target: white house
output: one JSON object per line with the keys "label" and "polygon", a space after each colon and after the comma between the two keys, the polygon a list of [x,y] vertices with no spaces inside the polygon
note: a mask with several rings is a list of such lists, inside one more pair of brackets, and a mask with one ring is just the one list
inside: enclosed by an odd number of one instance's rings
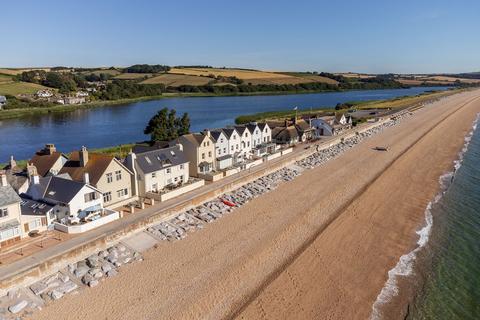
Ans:
{"label": "white house", "polygon": [[228,150],[229,154],[233,157],[233,163],[241,162],[244,160],[241,156],[241,139],[239,134],[236,130],[236,129],[232,127],[233,128],[223,128],[222,130],[224,133],[228,140]]}
{"label": "white house", "polygon": [[261,143],[265,144],[271,142],[272,138],[272,131],[268,124],[266,122],[264,123],[259,123],[258,126],[259,130],[260,128],[261,136]]}
{"label": "white house", "polygon": [[315,130],[316,136],[329,136],[336,135],[340,133],[345,130],[350,129],[352,125],[351,117],[346,118],[344,114],[336,114],[335,116],[331,116],[319,117],[310,119],[311,125]]}
{"label": "white house", "polygon": [[137,154],[131,153],[127,156],[126,165],[134,174],[139,194],[143,196],[150,192],[156,193],[166,188],[174,188],[188,182],[189,178],[189,163],[184,154],[182,145],[178,145]]}
{"label": "white house", "polygon": [[251,139],[251,144],[252,148],[255,148],[257,145],[262,143],[262,134],[260,129],[257,124],[258,123],[251,123],[246,125],[247,129],[250,131]]}
{"label": "white house", "polygon": [[49,90],[41,90],[37,91],[35,95],[39,98],[49,98],[53,96],[53,93]]}
{"label": "white house", "polygon": [[216,164],[216,168],[220,170],[233,166],[233,157],[230,152],[229,145],[229,140],[223,130],[217,129],[210,131],[211,136],[214,141],[215,151]]}
{"label": "white house", "polygon": [[6,104],[7,102],[7,100],[5,96],[0,96],[0,109],[1,111]]}
{"label": "white house", "polygon": [[30,199],[43,202],[53,206],[56,217],[56,219],[65,223],[74,223],[86,218],[93,214],[99,214],[103,212],[103,197],[101,192],[92,186],[88,184],[71,180],[67,173],[56,176],[50,176],[42,178],[38,176],[33,177],[28,190],[26,194]]}
{"label": "white house", "polygon": [[252,145],[251,146],[252,141],[251,137],[250,130],[248,130],[246,126],[242,125],[243,126],[235,126],[235,128],[240,136],[241,142],[241,156],[245,159],[247,159],[251,157]]}

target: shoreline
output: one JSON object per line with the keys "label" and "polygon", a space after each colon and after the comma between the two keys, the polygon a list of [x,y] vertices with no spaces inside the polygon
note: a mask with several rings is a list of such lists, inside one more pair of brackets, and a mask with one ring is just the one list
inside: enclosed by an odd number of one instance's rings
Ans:
{"label": "shoreline", "polygon": [[[184,240],[160,245],[154,250],[146,252],[144,263],[127,267],[121,276],[73,297],[68,297],[45,308],[36,315],[41,320],[70,309],[69,315],[76,319],[93,318],[102,314],[125,319],[134,316],[148,318],[154,315],[166,318],[173,315],[193,318],[209,316],[215,318],[226,317],[234,310],[241,310],[240,317],[255,318],[264,315],[274,318],[297,316],[304,318],[333,317],[368,317],[372,304],[385,282],[384,274],[398,261],[396,252],[405,252],[404,247],[412,247],[412,224],[417,228],[423,218],[424,206],[420,213],[409,207],[432,198],[422,195],[436,189],[426,183],[421,169],[430,175],[441,169],[442,164],[422,163],[423,167],[407,176],[402,168],[418,163],[419,154],[427,154],[430,160],[436,157],[448,158],[453,147],[445,148],[447,142],[455,144],[458,137],[439,138],[439,132],[450,124],[462,129],[462,122],[479,103],[451,116],[450,110],[467,96],[478,96],[478,91],[447,98],[421,110],[403,124],[389,129],[346,152],[339,158],[316,168],[271,192],[250,202],[233,214],[209,226],[208,230],[192,234]],[[297,253],[308,236],[323,228],[318,237],[287,266],[282,269],[283,262]],[[393,149],[387,153],[372,153],[371,146],[377,143],[389,143]],[[411,203],[398,202],[397,198],[414,192]],[[369,163],[369,166],[359,166],[353,175],[348,168],[357,163]],[[392,213],[387,201],[395,201],[400,212]],[[281,267],[270,283],[263,283],[274,271],[277,265]],[[342,208],[355,194],[359,196],[346,209]],[[424,187],[421,196],[413,186],[419,183]],[[92,301],[88,297],[92,295],[109,297]],[[341,214],[326,226],[338,210]],[[446,123],[439,121],[446,115]],[[395,187],[396,192],[386,192]],[[251,299],[254,291],[259,293]]]}
{"label": "shoreline", "polygon": [[[306,94],[329,93],[339,92],[362,91],[366,91],[367,89],[350,89],[348,90],[328,90],[296,91],[281,91],[265,92],[237,93],[233,94],[229,93],[221,94],[199,93],[168,93],[168,92],[158,96],[151,96],[109,101],[96,101],[78,105],[55,105],[51,107],[41,108],[36,108],[10,109],[0,111],[0,120],[20,119],[53,113],[61,113],[92,109],[111,106],[120,106],[145,101],[158,100],[172,98],[188,98],[193,97],[197,98],[208,97],[220,97],[253,96],[272,96],[289,95]],[[407,88],[384,88],[380,89],[368,89],[369,90],[388,90],[409,89]],[[431,87],[429,86],[415,86],[418,87]],[[456,87],[450,87],[453,89]]]}
{"label": "shoreline", "polygon": [[418,255],[422,252],[429,241],[434,221],[434,217],[432,213],[433,208],[437,203],[441,201],[444,195],[448,190],[452,182],[456,175],[457,170],[462,166],[464,156],[468,151],[470,142],[480,120],[480,111],[472,124],[470,132],[465,137],[461,150],[457,153],[457,157],[452,163],[451,170],[441,175],[438,179],[438,188],[439,190],[426,206],[424,213],[425,217],[423,225],[418,228],[415,232],[418,236],[415,248],[401,256],[394,268],[388,271],[388,278],[372,307],[372,313],[370,319],[375,320],[383,319],[383,313],[394,314],[402,311],[408,316],[410,303],[413,298],[411,294],[408,299],[402,299],[402,296],[398,297],[400,291],[405,297],[405,289],[409,293],[413,293],[414,289],[419,289],[412,283],[416,266],[415,262]]}

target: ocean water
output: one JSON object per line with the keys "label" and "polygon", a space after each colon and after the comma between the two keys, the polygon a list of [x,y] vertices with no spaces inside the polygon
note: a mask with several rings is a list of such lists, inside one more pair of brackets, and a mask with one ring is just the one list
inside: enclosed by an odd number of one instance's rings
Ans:
{"label": "ocean water", "polygon": [[480,130],[475,130],[471,137],[467,139],[468,146],[460,161],[456,163],[457,169],[454,175],[449,178],[450,182],[448,187],[439,201],[433,205],[430,211],[432,216],[432,225],[429,238],[424,247],[418,254],[413,269],[416,286],[415,295],[409,306],[409,313],[407,319],[480,319]]}

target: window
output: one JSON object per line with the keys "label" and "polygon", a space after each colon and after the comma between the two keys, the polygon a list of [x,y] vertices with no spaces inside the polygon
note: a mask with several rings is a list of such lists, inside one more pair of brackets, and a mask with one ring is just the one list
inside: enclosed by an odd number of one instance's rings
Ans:
{"label": "window", "polygon": [[222,137],[220,140],[220,143],[223,143],[224,141],[224,139]]}
{"label": "window", "polygon": [[6,208],[0,208],[0,218],[3,218],[8,216],[8,209]]}
{"label": "window", "polygon": [[250,147],[250,141],[247,141],[247,147]]}
{"label": "window", "polygon": [[231,151],[235,150],[234,149],[233,144],[231,147]]}
{"label": "window", "polygon": [[128,189],[121,189],[117,191],[117,196],[120,197],[118,198],[123,197],[128,195]]}
{"label": "window", "polygon": [[202,160],[206,159],[205,158],[205,153],[202,153]]}
{"label": "window", "polygon": [[224,154],[225,153],[227,152],[225,146],[223,149]]}
{"label": "window", "polygon": [[152,178],[156,178],[156,172],[153,172],[151,175]]}
{"label": "window", "polygon": [[146,159],[147,163],[151,165],[152,163],[149,157],[147,156],[145,156],[145,161]]}
{"label": "window", "polygon": [[91,192],[84,195],[85,202],[88,202],[98,199],[98,197],[96,193],[97,192]]}
{"label": "window", "polygon": [[171,178],[167,180],[167,185],[172,184],[172,179]]}
{"label": "window", "polygon": [[158,184],[156,183],[154,184],[152,184],[152,191],[157,191],[158,189]]}
{"label": "window", "polygon": [[113,177],[112,173],[107,173],[106,176],[107,179],[107,183],[109,183],[113,182]]}
{"label": "window", "polygon": [[236,146],[236,150],[238,150],[239,149],[239,145],[237,144]]}
{"label": "window", "polygon": [[103,194],[103,201],[106,203],[110,202],[112,200],[112,196],[111,192],[107,192]]}
{"label": "window", "polygon": [[119,170],[115,172],[117,182],[118,181],[122,179],[122,175],[120,170]]}
{"label": "window", "polygon": [[210,150],[208,153],[209,158],[210,157],[212,156],[212,152]]}
{"label": "window", "polygon": [[167,168],[166,171],[167,174],[170,174],[171,172],[171,168]]}
{"label": "window", "polygon": [[180,169],[183,170],[184,168],[184,164],[180,164]]}

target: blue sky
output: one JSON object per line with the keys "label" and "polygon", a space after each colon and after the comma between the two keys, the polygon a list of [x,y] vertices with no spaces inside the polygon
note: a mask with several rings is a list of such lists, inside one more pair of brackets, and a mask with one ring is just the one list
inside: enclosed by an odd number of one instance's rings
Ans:
{"label": "blue sky", "polygon": [[2,42],[0,54],[0,67],[50,66],[125,66],[138,63],[177,65],[205,64],[216,66],[230,66],[274,70],[351,71],[377,73],[391,72],[400,73],[455,72],[480,71],[480,1],[409,1],[300,1],[267,0],[217,1],[185,1],[110,0],[56,1],[52,0],[34,1],[2,1],[0,8],[1,18],[0,38]]}

